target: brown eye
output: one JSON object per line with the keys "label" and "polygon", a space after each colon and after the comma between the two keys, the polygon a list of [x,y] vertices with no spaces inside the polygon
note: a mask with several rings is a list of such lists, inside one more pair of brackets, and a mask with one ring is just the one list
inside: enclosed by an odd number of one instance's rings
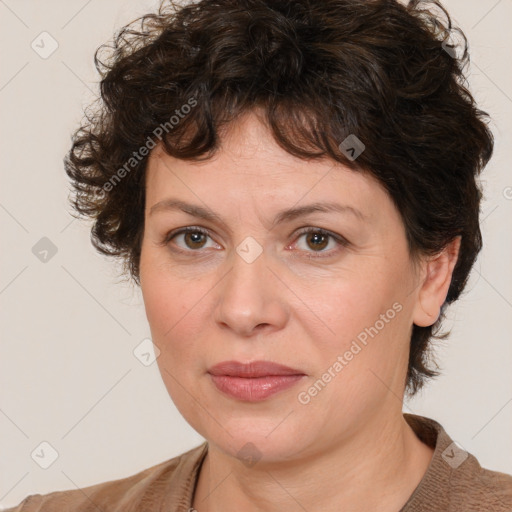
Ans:
{"label": "brown eye", "polygon": [[[207,247],[208,238],[210,237],[207,231],[197,227],[190,226],[170,233],[164,238],[163,245],[170,245],[171,243],[177,247],[172,249],[173,250],[185,252],[195,252]],[[209,247],[219,247],[214,244]]]}
{"label": "brown eye", "polygon": [[198,231],[192,231],[183,234],[183,239],[186,245],[191,249],[197,249],[202,247],[204,243],[206,235]]}
{"label": "brown eye", "polygon": [[[341,247],[345,247],[349,245],[349,242],[341,236],[319,228],[305,228],[299,232],[299,236],[296,243],[299,249],[306,253],[308,257],[324,257],[331,256],[337,253]],[[299,241],[304,237],[305,244],[300,245]],[[331,249],[325,249],[331,246]]]}
{"label": "brown eye", "polygon": [[307,245],[315,250],[321,250],[325,248],[328,244],[329,236],[322,233],[316,232],[310,232],[306,234],[306,241]]}

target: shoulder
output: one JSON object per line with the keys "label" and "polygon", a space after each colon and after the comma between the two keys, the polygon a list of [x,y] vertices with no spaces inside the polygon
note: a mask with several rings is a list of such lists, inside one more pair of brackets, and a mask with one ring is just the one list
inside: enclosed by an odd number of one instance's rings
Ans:
{"label": "shoulder", "polygon": [[153,466],[131,476],[76,489],[52,492],[47,494],[35,494],[27,496],[21,503],[15,507],[3,511],[6,512],[55,512],[60,511],[85,512],[101,510],[103,512],[129,512],[133,511],[148,512],[161,509],[161,503],[171,502],[174,497],[178,498],[182,495],[185,488],[184,483],[194,478],[197,468],[206,452],[207,442],[176,457]]}
{"label": "shoulder", "polygon": [[476,457],[459,446],[447,433],[439,423],[432,419],[416,415],[404,414],[404,416],[419,438],[434,449],[434,454],[429,467],[424,477],[406,505],[401,512],[413,512],[427,510],[435,511],[440,510],[452,512],[480,512],[484,510],[495,512],[512,512],[512,475],[488,469],[482,468]]}
{"label": "shoulder", "polygon": [[451,469],[449,473],[449,482],[452,498],[452,506],[451,510],[469,512],[480,512],[485,505],[485,510],[496,512],[512,512],[512,475],[488,469],[482,467],[474,456],[466,452],[467,458],[459,467]]}

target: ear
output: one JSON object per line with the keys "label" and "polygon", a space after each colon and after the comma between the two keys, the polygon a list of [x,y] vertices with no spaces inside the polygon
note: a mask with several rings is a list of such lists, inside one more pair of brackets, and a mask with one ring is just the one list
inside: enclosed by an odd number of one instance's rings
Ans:
{"label": "ear", "polygon": [[441,252],[430,259],[424,264],[418,297],[413,313],[413,321],[417,326],[426,327],[434,324],[440,316],[441,307],[445,301],[451,283],[452,275],[459,253],[461,237],[458,236],[444,248]]}

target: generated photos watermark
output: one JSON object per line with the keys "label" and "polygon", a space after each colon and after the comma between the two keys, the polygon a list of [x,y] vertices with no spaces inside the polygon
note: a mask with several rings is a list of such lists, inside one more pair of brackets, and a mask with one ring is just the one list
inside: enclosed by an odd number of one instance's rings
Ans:
{"label": "generated photos watermark", "polygon": [[154,140],[162,141],[164,134],[168,134],[174,127],[178,125],[183,118],[197,105],[197,101],[195,97],[191,97],[179,109],[175,109],[174,113],[166,122],[161,124],[154,129],[152,133],[153,136],[148,136],[145,142],[137,151],[133,151],[132,156],[125,162],[123,166],[118,169],[115,174],[108,179],[101,188],[96,192],[96,196],[102,199],[106,196],[106,193],[111,192],[117,184],[139,164],[144,158],[148,156],[151,150],[159,143]]}
{"label": "generated photos watermark", "polygon": [[396,316],[403,308],[402,304],[395,302],[385,313],[380,315],[373,325],[362,330],[351,343],[350,348],[346,350],[343,354],[338,356],[336,360],[322,375],[315,383],[306,390],[299,392],[297,396],[299,403],[306,405],[326,387],[354,358],[358,354],[367,346],[370,337],[372,339],[380,333],[391,320],[393,320]]}

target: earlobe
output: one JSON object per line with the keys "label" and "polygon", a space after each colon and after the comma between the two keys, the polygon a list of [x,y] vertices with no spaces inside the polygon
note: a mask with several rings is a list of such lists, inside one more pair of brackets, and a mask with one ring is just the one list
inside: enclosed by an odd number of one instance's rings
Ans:
{"label": "earlobe", "polygon": [[454,240],[447,245],[441,252],[427,261],[423,272],[424,276],[419,288],[417,300],[414,310],[413,319],[414,324],[421,327],[426,327],[434,324],[438,319],[441,313],[441,308],[446,298],[451,283],[453,271],[458,258],[460,246],[461,237],[457,236]]}

